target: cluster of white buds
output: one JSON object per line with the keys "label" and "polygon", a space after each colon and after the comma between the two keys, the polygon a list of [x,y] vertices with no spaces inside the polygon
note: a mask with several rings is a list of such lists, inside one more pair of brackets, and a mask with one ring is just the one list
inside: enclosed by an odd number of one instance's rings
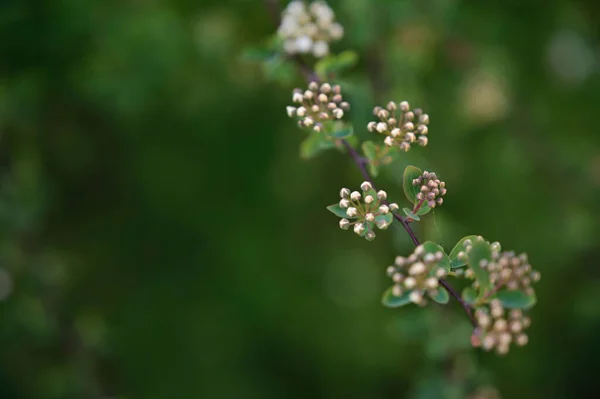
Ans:
{"label": "cluster of white buds", "polygon": [[443,197],[446,193],[445,182],[439,180],[436,173],[424,171],[422,175],[412,181],[413,186],[421,186],[420,191],[417,195],[417,199],[420,201],[426,202],[429,207],[433,208],[437,205],[442,205],[443,201]]}
{"label": "cluster of white buds", "polygon": [[400,296],[408,292],[410,301],[423,307],[427,302],[424,296],[425,292],[431,297],[436,297],[440,288],[438,280],[446,276],[448,270],[439,264],[443,257],[443,253],[441,250],[434,253],[426,252],[423,245],[419,245],[411,255],[407,257],[397,256],[393,265],[387,268],[387,275],[392,278],[394,285],[391,292],[395,296]]}
{"label": "cluster of white buds", "polygon": [[280,25],[277,32],[283,40],[284,50],[289,54],[301,54],[312,53],[315,57],[320,58],[329,54],[329,43],[341,39],[343,36],[344,31],[342,26],[334,21],[335,17],[333,10],[323,1],[314,1],[308,6],[302,1],[295,0],[290,2],[283,12]]}
{"label": "cluster of white buds", "polygon": [[373,109],[373,114],[380,120],[368,122],[367,128],[371,132],[377,132],[386,135],[384,142],[387,146],[393,147],[397,146],[404,151],[408,151],[415,142],[424,147],[428,142],[427,134],[428,134],[429,115],[424,113],[418,108],[411,110],[408,101],[403,101],[398,104],[390,100],[385,109],[378,106]]}
{"label": "cluster of white buds", "polygon": [[[502,287],[512,291],[521,290],[526,294],[531,296],[535,294],[532,284],[538,282],[541,278],[541,273],[533,269],[528,260],[527,254],[524,253],[517,255],[512,251],[501,252],[501,248],[500,243],[495,242],[491,244],[492,254],[491,261],[482,260],[479,266],[488,271],[490,282],[498,289]],[[458,252],[458,259],[466,260],[468,256],[467,254],[470,249],[472,244],[470,240],[464,240],[465,251]],[[473,269],[467,269],[464,274],[468,278],[474,278],[475,276]],[[478,281],[474,281],[473,285],[474,289],[479,287]]]}
{"label": "cluster of white buds", "polygon": [[370,182],[366,181],[361,184],[362,195],[359,191],[351,191],[347,188],[340,189],[340,196],[339,207],[345,210],[347,218],[342,218],[339,223],[340,229],[347,230],[352,226],[355,233],[360,236],[364,236],[369,242],[375,238],[374,226],[381,230],[387,229],[392,220],[391,213],[399,208],[396,203],[386,204],[387,193],[382,190],[375,192]]}
{"label": "cluster of white buds", "polygon": [[298,117],[298,126],[302,127],[311,128],[315,131],[319,132],[323,131],[323,123],[329,121],[342,119],[345,111],[349,110],[350,106],[348,102],[344,101],[341,92],[341,87],[338,85],[331,85],[327,82],[320,85],[316,82],[310,82],[306,91],[299,88],[293,89],[292,102],[300,106],[287,106],[287,112],[288,116],[293,118]]}
{"label": "cluster of white buds", "polygon": [[508,316],[499,299],[495,299],[490,302],[489,309],[483,308],[477,308],[474,315],[478,325],[472,337],[472,344],[476,347],[480,346],[487,351],[495,350],[497,354],[504,355],[509,351],[510,344],[514,343],[519,346],[525,346],[528,342],[528,336],[524,331],[530,326],[531,320],[523,314],[523,311],[519,309],[513,309],[508,312]]}

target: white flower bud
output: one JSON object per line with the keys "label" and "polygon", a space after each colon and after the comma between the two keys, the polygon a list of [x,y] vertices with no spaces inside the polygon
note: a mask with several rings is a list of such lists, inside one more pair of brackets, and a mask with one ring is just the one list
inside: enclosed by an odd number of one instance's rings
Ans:
{"label": "white flower bud", "polygon": [[403,281],[404,277],[405,276],[401,273],[395,273],[392,275],[392,279],[395,283],[399,283]]}
{"label": "white flower bud", "polygon": [[522,333],[517,336],[516,341],[517,345],[521,346],[525,346],[528,342],[528,337],[526,334]]}
{"label": "white flower bud", "polygon": [[418,143],[419,145],[424,147],[427,146],[428,142],[428,138],[425,136],[420,136],[418,139]]}
{"label": "white flower bud", "polygon": [[340,198],[347,198],[350,194],[351,193],[349,189],[347,188],[342,188],[340,191]]}
{"label": "white flower bud", "polygon": [[412,291],[409,295],[409,297],[410,301],[416,304],[417,304],[421,303],[422,299],[422,294],[418,291]]}
{"label": "white flower bud", "polygon": [[378,209],[381,214],[388,214],[389,210],[389,207],[386,205],[384,204],[380,206],[379,209]]}
{"label": "white flower bud", "polygon": [[419,118],[419,123],[424,124],[422,125],[427,125],[429,122],[429,115],[427,114],[421,114]]}
{"label": "white flower bud", "polygon": [[317,98],[317,100],[321,103],[327,103],[328,101],[329,100],[327,95],[323,93],[320,93]]}
{"label": "white flower bud", "polygon": [[321,123],[316,123],[313,128],[314,131],[320,133],[322,131],[323,127]]}
{"label": "white flower bud", "polygon": [[425,282],[425,286],[430,289],[434,289],[438,287],[439,284],[437,279],[433,277],[428,277]]}
{"label": "white flower bud", "polygon": [[376,128],[377,123],[373,121],[372,121],[368,123],[367,128],[369,132],[373,132],[377,129]]}
{"label": "white flower bud", "polygon": [[413,120],[415,116],[413,112],[411,111],[409,111],[404,114],[404,120],[407,121],[413,121]]}
{"label": "white flower bud", "polygon": [[303,121],[304,126],[309,127],[313,125],[314,123],[314,119],[312,117],[308,116],[306,116]]}
{"label": "white flower bud", "polygon": [[354,207],[349,207],[346,211],[347,216],[352,218],[357,216],[357,209]]}
{"label": "white flower bud", "polygon": [[416,285],[416,279],[413,277],[408,277],[404,279],[404,285],[407,289],[411,289],[415,287]]}
{"label": "white flower bud", "polygon": [[336,119],[341,119],[343,117],[344,113],[342,109],[340,108],[336,108],[332,110],[332,113]]}
{"label": "white flower bud", "polygon": [[348,111],[350,108],[350,106],[348,102],[344,101],[342,101],[339,106],[339,107],[345,111]]}
{"label": "white flower bud", "polygon": [[384,140],[384,144],[385,144],[390,147],[394,146],[394,142],[392,137],[391,136],[387,136]]}
{"label": "white flower bud", "polygon": [[432,263],[436,260],[436,256],[435,255],[431,253],[428,253],[424,255],[423,260],[426,263]]}
{"label": "white flower bud", "polygon": [[370,230],[366,232],[365,237],[368,241],[371,241],[375,239],[376,235],[372,230]]}
{"label": "white flower bud", "polygon": [[339,223],[339,227],[343,230],[348,230],[350,224],[349,220],[344,218],[345,219],[341,219]]}
{"label": "white flower bud", "polygon": [[365,203],[367,204],[371,204],[374,200],[373,196],[369,195],[368,194],[365,198]]}
{"label": "white flower bud", "polygon": [[318,83],[315,81],[311,81],[308,86],[309,90],[313,91],[317,91],[318,89]]}
{"label": "white flower bud", "polygon": [[389,203],[389,208],[391,211],[395,211],[399,209],[399,207],[397,203],[391,203],[390,205]]}
{"label": "white flower bud", "polygon": [[399,285],[394,285],[392,289],[392,295],[396,296],[397,297],[401,296],[403,293],[402,287]]}
{"label": "white flower bud", "polygon": [[402,128],[406,131],[410,131],[414,130],[414,124],[412,122],[408,122],[404,124]]}
{"label": "white flower bud", "polygon": [[377,114],[377,116],[381,119],[387,119],[389,117],[389,113],[388,111],[384,109],[380,109]]}
{"label": "white flower bud", "polygon": [[344,30],[342,26],[338,23],[334,23],[329,26],[329,33],[330,37],[334,40],[338,40],[342,38],[344,33]]}
{"label": "white flower bud", "polygon": [[328,43],[322,40],[319,40],[314,43],[312,51],[314,56],[317,58],[321,58],[325,56],[329,53],[329,47]]}
{"label": "white flower bud", "polygon": [[357,235],[361,235],[364,232],[365,228],[363,223],[357,223],[354,227],[354,231]]}
{"label": "white flower bud", "polygon": [[395,138],[401,135],[401,130],[399,128],[395,128],[391,130],[391,136]]}
{"label": "white flower bud", "polygon": [[495,346],[496,342],[495,338],[493,335],[489,334],[485,336],[482,343],[483,349],[487,350],[488,351],[492,349]]}
{"label": "white flower bud", "polygon": [[388,222],[382,219],[378,219],[375,223],[377,227],[381,230],[385,230],[389,226]]}
{"label": "white flower bud", "polygon": [[368,191],[372,189],[372,186],[370,182],[368,181],[364,181],[360,186],[363,191]]}
{"label": "white flower bud", "polygon": [[349,200],[346,198],[342,198],[339,202],[339,206],[344,209],[348,208],[350,204]]}
{"label": "white flower bud", "polygon": [[353,191],[350,195],[351,200],[355,201],[359,201],[361,198],[361,194],[357,191]]}
{"label": "white flower bud", "polygon": [[365,216],[365,220],[369,222],[373,222],[375,220],[375,216],[371,213],[367,213]]}
{"label": "white flower bud", "polygon": [[299,53],[308,53],[311,49],[313,45],[313,41],[312,38],[307,35],[302,35],[296,38],[296,47]]}
{"label": "white flower bud", "polygon": [[323,83],[321,86],[320,91],[323,93],[327,93],[331,92],[332,88],[330,84],[328,83]]}
{"label": "white flower bud", "polygon": [[437,278],[442,278],[446,276],[447,274],[447,270],[445,268],[441,267],[439,267],[436,271],[435,273]]}
{"label": "white flower bud", "polygon": [[294,117],[296,114],[296,107],[288,106],[286,108],[287,113],[289,117]]}
{"label": "white flower bud", "polygon": [[400,145],[400,149],[405,152],[408,152],[410,149],[410,144],[407,142],[402,142]]}
{"label": "white flower bud", "polygon": [[[302,103],[303,101],[303,97],[302,93],[298,92],[294,92],[292,97],[292,101],[295,103]],[[300,116],[302,116],[301,114]]]}
{"label": "white flower bud", "polygon": [[421,262],[417,262],[411,266],[409,270],[409,274],[413,275],[417,275],[425,273],[426,269],[426,268],[425,264]]}
{"label": "white flower bud", "polygon": [[380,133],[384,133],[387,129],[388,128],[386,123],[382,122],[378,122],[376,126],[376,130]]}
{"label": "white flower bud", "polygon": [[417,129],[417,132],[422,135],[427,135],[428,133],[428,127],[424,125],[419,125]]}
{"label": "white flower bud", "polygon": [[405,134],[405,140],[406,140],[411,143],[413,143],[416,139],[415,133],[409,132]]}
{"label": "white flower bud", "polygon": [[396,273],[396,267],[392,266],[388,266],[388,268],[386,270],[386,274],[391,277]]}
{"label": "white flower bud", "polygon": [[403,101],[399,103],[399,107],[402,112],[408,112],[410,108],[410,106],[408,102],[407,101]]}
{"label": "white flower bud", "polygon": [[388,103],[386,107],[389,111],[395,111],[397,108],[397,104],[392,101],[388,102]]}
{"label": "white flower bud", "polygon": [[303,95],[305,99],[310,100],[312,99],[314,94],[313,91],[310,90],[306,90]]}
{"label": "white flower bud", "polygon": [[387,193],[383,190],[379,190],[377,193],[377,198],[380,200],[385,200],[387,197]]}
{"label": "white flower bud", "polygon": [[405,258],[401,256],[397,256],[395,259],[394,264],[399,267],[404,266],[405,262],[406,264],[406,260]]}
{"label": "white flower bud", "polygon": [[298,116],[303,117],[306,115],[306,108],[303,106],[297,108],[296,113]]}

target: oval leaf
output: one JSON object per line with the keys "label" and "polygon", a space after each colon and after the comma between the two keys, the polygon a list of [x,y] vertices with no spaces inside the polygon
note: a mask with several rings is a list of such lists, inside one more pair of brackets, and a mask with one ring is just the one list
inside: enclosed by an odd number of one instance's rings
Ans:
{"label": "oval leaf", "polygon": [[[434,242],[430,241],[427,241],[421,244],[423,246],[425,253],[431,253],[435,254],[439,251],[442,252],[443,256],[441,260],[439,261],[438,265],[445,268],[449,271],[450,263],[448,257],[445,253],[442,247]],[[435,267],[431,271],[430,275],[435,275]]]}
{"label": "oval leaf", "polygon": [[311,158],[315,156],[319,153],[327,149],[334,148],[336,144],[326,138],[324,134],[313,131],[300,145],[300,155],[303,159],[307,159]]}
{"label": "oval leaf", "polygon": [[481,287],[480,296],[484,295],[491,289],[491,285],[488,272],[479,265],[482,260],[490,261],[492,252],[490,244],[484,241],[478,241],[476,238],[473,242],[471,249],[468,253],[468,264],[473,269],[475,276]]}
{"label": "oval leaf", "polygon": [[419,221],[420,219],[420,217],[413,213],[410,209],[405,207],[404,209],[403,207],[403,212],[410,218],[416,221]]}
{"label": "oval leaf", "polygon": [[499,299],[502,303],[505,308],[514,309],[526,309],[530,308],[535,305],[537,300],[535,295],[528,295],[521,291],[516,291],[502,290],[497,293],[495,297]]}
{"label": "oval leaf", "polygon": [[346,209],[340,207],[339,204],[333,204],[329,206],[328,205],[327,210],[328,210],[337,216],[341,218],[351,219],[355,219],[357,217],[351,217],[347,216],[346,211]]}
{"label": "oval leaf", "polygon": [[439,287],[437,291],[437,295],[431,296],[431,299],[438,303],[443,304],[445,304],[449,302],[449,295],[447,291],[443,288]]}
{"label": "oval leaf", "polygon": [[469,304],[474,304],[476,300],[477,296],[477,294],[475,290],[471,287],[467,287],[465,288],[464,288],[461,295],[464,300]]}
{"label": "oval leaf", "polygon": [[394,308],[400,307],[411,303],[409,297],[411,291],[404,292],[401,296],[394,296],[392,292],[394,287],[389,287],[384,293],[382,299],[382,304],[387,307]]}
{"label": "oval leaf", "polygon": [[420,190],[419,186],[414,186],[412,181],[422,175],[422,170],[414,166],[406,166],[403,176],[403,187],[405,195],[410,202],[414,204],[418,204],[416,197]]}
{"label": "oval leaf", "polygon": [[463,237],[459,240],[450,253],[449,256],[451,264],[451,269],[458,268],[467,265],[467,260],[458,260],[458,253],[465,250],[464,245],[464,241],[468,239],[475,243],[477,236],[475,235],[471,235]]}
{"label": "oval leaf", "polygon": [[379,162],[377,158],[377,148],[376,144],[371,141],[366,141],[362,143],[362,148],[364,156],[368,159],[368,166],[370,174],[376,178],[379,173]]}
{"label": "oval leaf", "polygon": [[422,216],[428,213],[433,209],[429,207],[430,206],[424,204],[424,205],[421,206],[416,213],[416,215]]}
{"label": "oval leaf", "polygon": [[347,127],[349,128],[344,128],[333,132],[330,136],[337,139],[344,139],[349,137],[353,135],[353,128],[351,127]]}

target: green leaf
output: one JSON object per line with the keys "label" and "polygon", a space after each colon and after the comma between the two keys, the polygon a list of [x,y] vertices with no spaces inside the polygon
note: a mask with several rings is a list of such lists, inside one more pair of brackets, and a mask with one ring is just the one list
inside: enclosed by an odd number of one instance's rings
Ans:
{"label": "green leaf", "polygon": [[490,244],[485,241],[479,241],[474,238],[472,246],[468,253],[468,264],[473,269],[475,276],[481,287],[480,297],[484,295],[491,289],[491,285],[488,272],[479,265],[482,260],[490,261],[492,252]]}
{"label": "green leaf", "polygon": [[356,52],[348,50],[342,52],[337,55],[332,54],[319,60],[315,65],[315,71],[320,78],[324,79],[328,78],[330,74],[336,74],[355,65],[358,60],[358,56]]}
{"label": "green leaf", "polygon": [[477,294],[475,290],[471,287],[467,287],[463,289],[462,294],[462,298],[469,304],[474,304],[476,300],[477,296]]}
{"label": "green leaf", "polygon": [[461,251],[465,251],[464,245],[464,241],[467,240],[475,241],[477,237],[476,235],[470,235],[464,237],[459,240],[452,250],[449,255],[451,265],[451,269],[455,269],[466,265],[468,261],[458,260],[458,255]]}
{"label": "green leaf", "polygon": [[416,215],[422,216],[428,213],[433,209],[428,206],[429,205],[422,205],[416,213]]}
{"label": "green leaf", "polygon": [[410,218],[416,221],[419,221],[420,219],[420,217],[413,213],[410,209],[405,207],[404,209],[403,207],[403,212]]}
{"label": "green leaf", "polygon": [[263,63],[263,68],[266,78],[270,80],[286,84],[287,83],[291,83],[294,79],[296,75],[296,71],[294,65],[287,59],[280,55],[276,54],[275,55],[266,59]]}
{"label": "green leaf", "polygon": [[317,155],[321,152],[328,149],[335,147],[335,143],[330,140],[328,140],[326,136],[321,133],[315,132],[314,131],[300,144],[300,156],[304,159],[308,159],[313,157]]}
{"label": "green leaf", "polygon": [[[448,256],[445,253],[442,247],[434,242],[430,241],[427,241],[421,244],[425,253],[431,253],[435,254],[439,251],[442,252],[443,256],[438,265],[445,268],[450,271],[450,265]],[[431,275],[435,275],[435,268],[431,270]]]}
{"label": "green leaf", "polygon": [[335,131],[334,132],[329,135],[337,139],[344,139],[349,137],[354,134],[353,133],[353,129],[352,127],[349,127]]}
{"label": "green leaf", "polygon": [[390,213],[383,215],[379,215],[375,217],[375,221],[374,222],[376,223],[381,220],[385,220],[388,226],[391,225],[394,219],[393,216],[393,215],[390,211]]}
{"label": "green leaf", "polygon": [[250,47],[245,49],[244,49],[241,55],[242,59],[246,61],[255,62],[261,62],[266,60],[273,56],[273,51],[264,47]]}
{"label": "green leaf", "polygon": [[366,141],[362,143],[362,148],[364,155],[369,161],[368,166],[370,174],[376,178],[379,173],[379,162],[377,158],[377,145],[371,141]]}
{"label": "green leaf", "polygon": [[447,291],[442,287],[437,288],[437,294],[433,296],[431,296],[431,299],[438,303],[443,304],[445,304],[449,302],[449,295]]}
{"label": "green leaf", "polygon": [[403,186],[404,192],[407,198],[411,203],[416,204],[418,203],[417,196],[420,190],[420,186],[414,186],[412,181],[422,175],[421,169],[410,165],[406,167],[403,176]]}
{"label": "green leaf", "polygon": [[347,216],[346,211],[346,209],[340,207],[339,204],[333,204],[329,206],[327,206],[327,210],[328,210],[337,216],[341,218],[351,219],[355,219],[357,217],[351,217]]}
{"label": "green leaf", "polygon": [[535,295],[528,295],[521,291],[500,290],[495,296],[496,298],[500,300],[505,308],[514,309],[526,309],[530,308],[535,305],[537,299]]}
{"label": "green leaf", "polygon": [[404,292],[401,296],[398,297],[393,295],[392,290],[393,292],[393,287],[389,287],[384,293],[382,299],[382,304],[387,307],[394,308],[400,307],[411,303],[409,297],[411,291]]}

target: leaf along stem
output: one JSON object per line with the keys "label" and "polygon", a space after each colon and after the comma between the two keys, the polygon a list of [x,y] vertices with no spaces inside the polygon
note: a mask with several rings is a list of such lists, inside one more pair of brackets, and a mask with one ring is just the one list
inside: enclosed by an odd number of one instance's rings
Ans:
{"label": "leaf along stem", "polygon": [[[358,154],[358,153],[347,140],[343,139],[341,141],[361,173],[364,179],[373,185],[373,189],[377,190],[373,180],[366,167],[368,160]],[[476,328],[477,323],[473,315],[471,306],[465,301],[464,301],[460,295],[445,279],[441,278],[439,281],[440,285],[462,306],[472,325]],[[302,74],[308,82],[314,81],[318,82],[319,80],[317,75],[309,65],[298,55],[291,57],[291,58],[299,68]],[[280,13],[281,11],[278,0],[264,0],[275,26],[279,26],[280,20]],[[396,213],[392,212],[395,219],[399,221],[410,237],[415,246],[419,246],[420,242],[412,229],[406,219]],[[383,200],[382,203],[389,205],[388,200]]]}

